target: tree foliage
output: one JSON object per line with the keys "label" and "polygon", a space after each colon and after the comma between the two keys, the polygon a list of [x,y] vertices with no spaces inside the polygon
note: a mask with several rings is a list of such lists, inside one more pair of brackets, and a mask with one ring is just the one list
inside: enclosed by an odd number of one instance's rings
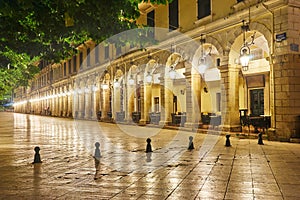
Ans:
{"label": "tree foliage", "polygon": [[[143,0],[43,0],[0,0],[0,7],[0,45],[0,93],[6,92],[14,86],[22,85],[27,83],[26,79],[32,78],[32,73],[37,71],[33,66],[34,61],[41,59],[50,61],[57,62],[70,56],[76,52],[76,47],[86,41],[91,39],[99,43],[113,35],[132,28],[136,27],[135,21],[139,15],[138,5]],[[149,0],[154,4],[167,4],[168,0]],[[6,67],[9,65],[13,66],[13,70]]]}

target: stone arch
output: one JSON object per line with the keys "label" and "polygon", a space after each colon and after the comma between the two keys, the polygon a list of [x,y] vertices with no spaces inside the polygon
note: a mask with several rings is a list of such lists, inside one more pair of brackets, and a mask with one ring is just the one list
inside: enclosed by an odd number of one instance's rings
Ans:
{"label": "stone arch", "polygon": [[155,59],[150,59],[147,63],[146,65],[145,72],[150,71],[152,73],[158,65],[158,61]]}
{"label": "stone arch", "polygon": [[[243,32],[240,26],[238,26],[230,30],[227,32],[222,33],[228,36],[227,40],[227,44],[230,49],[229,54],[229,59],[228,64],[234,64],[234,62],[231,57],[237,56],[233,54],[239,53],[239,51],[242,46],[242,42]],[[251,30],[247,32],[246,36],[246,40],[255,32],[256,32],[256,39],[257,37],[258,36],[263,36],[267,42],[268,48],[268,54],[270,55],[271,46],[272,42],[272,34],[270,30],[264,25],[258,22],[253,22],[249,25]]]}
{"label": "stone arch", "polygon": [[223,48],[220,41],[215,37],[211,35],[208,35],[206,38],[206,42],[214,46],[216,50],[218,53],[218,55],[221,55],[221,52],[223,52]]}
{"label": "stone arch", "polygon": [[[258,30],[251,30],[253,31],[248,31],[246,34],[246,42],[247,42],[251,41],[250,37],[254,36],[254,44],[253,44],[249,46],[251,51],[255,50],[256,49],[262,49],[265,56],[263,57],[269,57],[271,52],[270,51],[270,45],[267,38],[266,39],[265,34],[262,33]],[[231,45],[229,55],[229,59],[228,64],[231,64],[229,65],[234,66],[238,64],[239,62],[238,58],[239,59],[241,48],[243,45],[243,33],[239,34],[241,35],[236,36],[234,41]]]}
{"label": "stone arch", "polygon": [[271,49],[272,40],[273,36],[271,32],[266,26],[261,23],[257,22],[254,22],[250,24],[250,30],[256,30],[262,34],[265,38],[266,39],[269,46],[270,51]]}
{"label": "stone arch", "polygon": [[167,60],[172,53],[168,50],[162,50],[164,51],[159,51],[157,55],[158,59],[159,59],[159,63],[165,65],[165,64],[167,61]]}
{"label": "stone arch", "polygon": [[[215,37],[209,37],[207,38],[206,43],[202,44],[200,44],[198,48],[195,52],[193,58],[192,63],[193,69],[194,67],[193,73],[198,73],[202,76],[203,80],[207,80],[205,79],[212,81],[220,80],[220,76],[219,69],[217,68],[220,63],[216,60],[222,57],[219,51],[223,51],[222,48],[221,44],[217,41]],[[202,60],[203,54],[204,56],[204,60]],[[216,43],[217,47],[213,45]],[[205,61],[205,63],[202,62]]]}

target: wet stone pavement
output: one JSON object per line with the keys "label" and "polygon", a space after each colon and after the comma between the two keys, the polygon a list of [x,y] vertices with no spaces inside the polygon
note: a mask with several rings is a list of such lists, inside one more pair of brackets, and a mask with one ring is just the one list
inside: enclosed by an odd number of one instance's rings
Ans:
{"label": "wet stone pavement", "polygon": [[[257,139],[242,139],[232,135],[230,139],[231,147],[225,147],[225,135],[210,131],[206,134],[195,133],[182,130],[173,130],[117,124],[113,124],[90,121],[85,121],[1,112],[0,117],[0,199],[136,199],[210,199],[273,199],[300,199],[300,144],[264,141],[264,145],[258,145]],[[40,155],[42,163],[33,164],[36,145],[40,147]],[[147,138],[151,138],[152,152],[146,153]],[[188,150],[190,136],[193,137],[194,150]],[[97,153],[96,141],[101,145]]]}

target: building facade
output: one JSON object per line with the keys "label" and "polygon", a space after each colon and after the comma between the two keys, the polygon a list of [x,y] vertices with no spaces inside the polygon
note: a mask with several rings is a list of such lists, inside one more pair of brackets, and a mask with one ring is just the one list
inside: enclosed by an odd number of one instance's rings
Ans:
{"label": "building facade", "polygon": [[[79,47],[80,53],[60,63],[40,63],[41,70],[28,88],[16,88],[15,93],[15,112],[40,114],[61,117],[72,117],[77,119],[98,120],[127,123],[137,123],[142,126],[151,123],[159,126],[170,125],[197,128],[212,128],[225,131],[242,131],[242,126],[249,125],[268,129],[269,139],[285,141],[298,136],[297,128],[300,111],[300,56],[299,52],[300,34],[300,2],[296,0],[225,0],[174,0],[170,5],[155,5],[144,3],[140,5],[141,16],[136,23],[153,27],[147,37],[154,37],[158,42],[146,47],[127,45],[122,46],[108,42],[96,45],[92,40]],[[248,63],[244,64],[242,58],[246,55],[251,57]]]}

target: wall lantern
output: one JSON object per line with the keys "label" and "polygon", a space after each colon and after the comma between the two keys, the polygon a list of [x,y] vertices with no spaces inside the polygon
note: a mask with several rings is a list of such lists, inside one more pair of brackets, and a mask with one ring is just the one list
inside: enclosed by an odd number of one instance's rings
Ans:
{"label": "wall lantern", "polygon": [[133,78],[133,75],[130,75],[130,77],[128,81],[128,84],[132,86],[132,84],[133,86],[135,82]]}
{"label": "wall lantern", "polygon": [[95,85],[93,86],[92,87],[92,91],[95,91],[93,92],[98,91],[98,87]]}
{"label": "wall lantern", "polygon": [[119,88],[120,86],[119,80],[117,79],[115,79],[114,84],[114,85],[115,88]]}
{"label": "wall lantern", "polygon": [[251,42],[246,42],[246,32],[250,30],[249,28],[249,24],[245,24],[245,22],[243,19],[243,25],[241,26],[243,33],[243,45],[240,50],[240,56],[239,58],[241,66],[243,71],[247,71],[249,68],[250,54],[250,50],[249,45],[250,47],[253,43],[254,45],[255,31],[254,33],[251,37]]}
{"label": "wall lantern", "polygon": [[242,67],[243,72],[244,71],[247,71],[249,67],[250,55],[250,48],[245,46],[243,46],[240,51],[240,63]]}
{"label": "wall lantern", "polygon": [[109,87],[107,83],[103,83],[102,85],[102,89],[107,90]]}
{"label": "wall lantern", "polygon": [[207,55],[210,55],[212,50],[212,49],[211,45],[209,48],[209,52],[205,52],[204,47],[205,42],[206,42],[205,38],[203,38],[203,34],[201,34],[200,42],[201,46],[201,56],[198,63],[198,69],[197,69],[200,74],[201,74],[202,78],[204,74],[207,68],[208,68],[206,59]]}

